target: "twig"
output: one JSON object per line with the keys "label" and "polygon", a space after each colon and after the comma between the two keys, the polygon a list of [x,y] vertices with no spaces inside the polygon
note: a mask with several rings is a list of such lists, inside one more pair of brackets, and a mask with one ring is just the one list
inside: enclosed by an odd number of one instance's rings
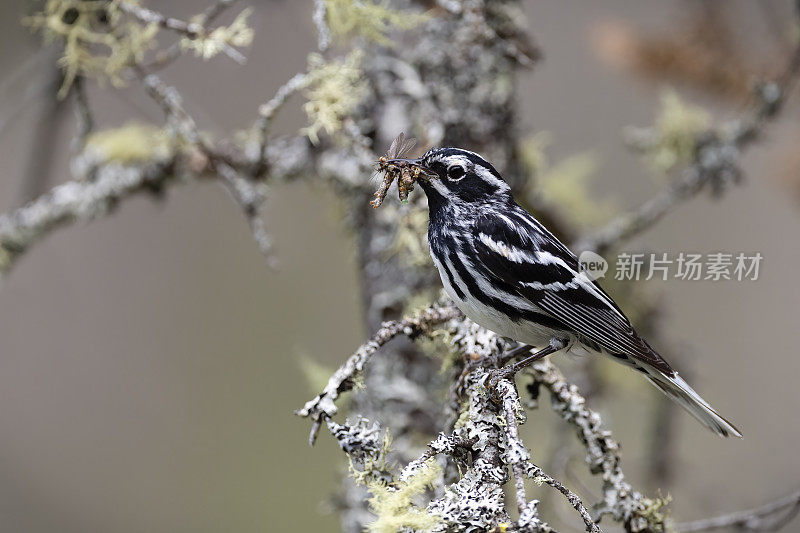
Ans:
{"label": "twig", "polygon": [[140,21],[146,24],[156,24],[161,27],[181,33],[190,38],[196,38],[204,32],[204,28],[202,24],[192,22],[188,22],[175,18],[166,16],[145,7],[125,1],[119,1],[117,4],[120,10],[136,18]]}
{"label": "twig", "polygon": [[219,174],[223,182],[241,209],[247,221],[254,239],[269,265],[274,264],[270,253],[272,246],[261,219],[260,210],[264,200],[264,185],[243,178],[237,168],[203,140],[191,115],[184,109],[180,95],[173,87],[168,86],[155,74],[144,75],[140,70],[141,80],[151,97],[159,103],[178,134],[205,154]]}
{"label": "twig", "polygon": [[[794,519],[800,511],[800,490],[789,495],[759,507],[706,519],[689,522],[679,523],[674,526],[675,531],[682,532],[690,532],[707,531],[725,528],[732,528],[749,531],[777,531]],[[776,517],[777,513],[788,511],[784,516]]]}
{"label": "twig", "polygon": [[242,209],[250,227],[252,235],[262,253],[270,266],[274,266],[274,259],[272,253],[272,243],[267,233],[261,218],[261,208],[265,199],[264,184],[250,181],[242,176],[237,170],[227,163],[221,161],[216,163],[215,167],[227,188]]}
{"label": "twig", "polygon": [[267,134],[274,117],[290,96],[307,85],[308,77],[306,73],[299,73],[294,76],[277,91],[273,98],[260,106],[258,111],[259,115],[254,127],[255,128],[257,143],[257,152],[253,158],[255,162],[253,174],[257,176],[263,173],[266,155],[267,139]]}
{"label": "twig", "polygon": [[533,479],[538,480],[555,489],[563,495],[568,502],[580,515],[586,527],[586,530],[591,533],[600,533],[602,531],[592,518],[590,513],[581,500],[579,496],[549,475],[544,472],[541,468],[530,462],[527,475]]}
{"label": "twig", "polygon": [[[207,31],[203,23],[195,22],[188,22],[173,17],[169,17],[157,12],[141,6],[125,1],[120,1],[117,4],[121,11],[134,17],[145,24],[156,24],[161,27],[167,29],[177,32],[192,40],[206,36]],[[223,42],[223,52],[231,59],[240,64],[246,63],[246,59],[240,52],[228,44]]]}
{"label": "twig", "polygon": [[206,146],[200,135],[194,120],[188,112],[184,109],[181,96],[175,88],[167,85],[161,78],[154,74],[146,74],[139,69],[138,74],[148,94],[159,104],[175,132],[188,143],[199,148],[204,152],[209,152],[210,148]]}
{"label": "twig", "polygon": [[377,332],[351,356],[347,360],[331,377],[322,392],[316,397],[306,403],[302,409],[296,411],[297,416],[314,418],[314,425],[308,442],[313,446],[315,437],[323,418],[332,418],[338,411],[335,402],[342,393],[350,390],[353,386],[355,377],[362,372],[364,366],[377,351],[381,347],[397,336],[403,334],[412,338],[429,332],[432,327],[462,316],[460,311],[454,306],[441,306],[435,305],[420,312],[415,316],[396,321],[385,322]]}
{"label": "twig", "polygon": [[323,54],[329,47],[331,43],[331,32],[326,20],[327,16],[327,8],[325,0],[315,0],[314,3],[313,22],[315,23],[317,29],[318,49]]}
{"label": "twig", "polygon": [[[96,166],[96,162],[88,161],[83,154],[76,157],[76,168],[88,167],[94,178],[93,182],[83,179],[68,182],[54,188],[22,207],[0,215],[0,279],[8,274],[18,259],[36,242],[57,228],[98,218],[108,213],[120,202],[141,192],[183,182],[172,168],[177,161],[174,154],[169,159],[153,161],[139,165],[127,166],[112,161]],[[300,137],[276,142],[270,154],[271,176],[275,178],[294,178],[307,168],[307,142]],[[187,164],[181,170],[196,178],[203,170]],[[257,229],[252,227],[252,220],[248,217],[254,236],[258,242]]]}
{"label": "twig", "polygon": [[73,155],[77,155],[85,146],[87,138],[94,127],[94,122],[87,98],[83,76],[76,76],[73,81],[72,88],[75,98],[76,133],[71,144]]}
{"label": "twig", "polygon": [[[158,50],[155,55],[155,59],[141,67],[147,72],[153,72],[163,68],[177,60],[181,55],[182,49],[180,41],[174,43],[166,49]],[[203,26],[209,25],[229,7],[237,0],[218,0],[208,7],[205,12],[198,17],[200,22]]]}

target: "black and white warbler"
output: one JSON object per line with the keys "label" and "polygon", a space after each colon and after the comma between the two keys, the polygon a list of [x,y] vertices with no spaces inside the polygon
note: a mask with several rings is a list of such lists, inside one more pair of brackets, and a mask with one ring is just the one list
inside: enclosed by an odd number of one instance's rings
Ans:
{"label": "black and white warbler", "polygon": [[421,168],[423,175],[418,182],[427,195],[430,215],[428,238],[432,257],[447,293],[470,319],[500,335],[525,344],[526,353],[533,347],[541,348],[521,364],[561,350],[578,354],[597,353],[606,355],[639,371],[660,390],[687,410],[704,425],[719,435],[741,437],[741,433],[703,400],[633,328],[628,318],[596,282],[580,270],[577,257],[549,231],[514,201],[510,188],[491,164],[475,153],[455,148],[430,149],[420,159],[394,159],[389,162]]}

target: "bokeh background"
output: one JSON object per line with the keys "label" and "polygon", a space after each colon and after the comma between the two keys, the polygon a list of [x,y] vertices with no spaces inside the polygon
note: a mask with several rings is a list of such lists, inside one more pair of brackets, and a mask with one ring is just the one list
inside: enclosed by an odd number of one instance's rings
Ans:
{"label": "bokeh background", "polygon": [[[314,449],[306,447],[308,423],[292,415],[313,394],[300,361],[312,360],[334,369],[365,337],[357,290],[353,242],[330,190],[301,184],[273,188],[264,219],[276,242],[279,269],[267,269],[236,207],[213,182],[172,189],[162,202],[143,197],[125,203],[114,215],[84,226],[57,231],[23,257],[0,292],[0,531],[222,531],[337,530],[337,517],[329,512],[344,458],[324,434]],[[682,206],[627,248],[677,252],[761,252],[764,258],[758,282],[654,282],[661,302],[660,329],[691,369],[693,386],[744,431],[744,441],[716,439],[687,415],[679,414],[673,479],[660,489],[674,497],[674,517],[686,520],[752,506],[784,494],[800,484],[797,454],[800,359],[798,266],[800,262],[800,175],[798,105],[794,100],[761,142],[742,158],[748,179],[718,202],[702,196]],[[746,96],[702,87],[683,76],[655,75],[629,56],[630,40],[649,35],[676,36],[693,28],[699,2],[576,1],[540,0],[525,3],[531,33],[545,58],[519,80],[521,124],[529,133],[550,132],[549,156],[553,163],[589,150],[597,162],[592,187],[598,199],[613,199],[621,208],[632,208],[664,186],[622,143],[625,126],[652,124],[663,88],[669,86],[722,119],[741,111]],[[55,55],[18,23],[30,5],[25,0],[8,0],[0,6],[0,155],[0,210],[15,208],[37,191],[68,179],[69,140],[74,129],[71,107],[54,103]],[[245,67],[220,58],[207,63],[186,56],[163,74],[166,81],[178,87],[204,130],[227,132],[247,125],[257,109],[285,80],[304,67],[315,42],[310,1],[253,1],[256,36]],[[791,1],[725,1],[726,24],[733,29],[731,61],[753,78],[778,71],[793,40]],[[634,483],[646,484],[647,429],[656,391],[609,363],[612,385],[602,411],[624,448],[624,467]],[[89,86],[100,125],[117,126],[131,119],[160,121],[161,112],[136,89],[108,92]],[[544,408],[526,424],[524,438],[535,446],[548,440],[536,431],[553,422]],[[293,132],[304,123],[298,105],[279,117],[278,130]],[[179,15],[197,11],[194,1],[171,1],[158,3],[162,11]]]}

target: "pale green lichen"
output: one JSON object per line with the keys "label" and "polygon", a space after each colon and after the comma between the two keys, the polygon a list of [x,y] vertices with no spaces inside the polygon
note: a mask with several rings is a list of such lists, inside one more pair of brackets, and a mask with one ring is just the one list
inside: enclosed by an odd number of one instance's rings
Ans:
{"label": "pale green lichen", "polygon": [[329,135],[333,135],[341,129],[344,119],[352,114],[367,93],[367,83],[363,78],[361,68],[362,54],[361,50],[355,50],[342,59],[326,62],[319,54],[310,54],[309,59],[307,84],[305,94],[308,101],[302,106],[309,119],[309,125],[301,131],[316,145],[319,141],[319,133],[322,129]]}
{"label": "pale green lichen", "polygon": [[98,159],[103,161],[130,164],[166,159],[176,150],[176,142],[172,140],[165,130],[152,125],[133,122],[121,127],[94,132],[87,139],[85,152],[92,154]]}
{"label": "pale green lichen", "polygon": [[425,21],[428,17],[423,14],[392,9],[387,1],[377,2],[370,0],[325,0],[328,24],[333,34],[342,39],[347,39],[357,36],[382,45],[391,45],[393,41],[386,35],[393,29],[406,29],[411,28]]}
{"label": "pale green lichen", "polygon": [[251,45],[254,37],[254,31],[248,24],[248,19],[253,9],[243,9],[230,25],[218,27],[206,35],[199,35],[193,38],[185,37],[181,40],[181,47],[185,50],[191,50],[196,56],[206,59],[212,58],[222,52],[228,47],[246,48]]}
{"label": "pale green lichen", "polygon": [[23,19],[23,23],[42,34],[46,42],[60,40],[63,46],[63,53],[59,61],[64,73],[64,79],[58,97],[64,97],[77,76],[86,76],[102,82],[109,82],[116,86],[122,86],[125,82],[123,75],[124,69],[141,61],[145,53],[155,46],[155,38],[159,28],[154,24],[144,24],[124,16],[115,2],[96,0],[48,0],[41,11]]}
{"label": "pale green lichen", "polygon": [[668,506],[672,499],[670,495],[662,497],[650,498],[643,498],[640,503],[641,507],[635,511],[635,521],[643,521],[645,525],[641,530],[647,530],[662,533],[670,530],[669,521],[669,511]]}
{"label": "pale green lichen", "polygon": [[454,430],[457,430],[465,426],[470,420],[469,403],[468,401],[462,401],[460,407],[459,415],[454,425]]}
{"label": "pale green lichen", "polygon": [[678,165],[692,160],[695,152],[698,135],[707,130],[711,121],[710,114],[700,107],[691,105],[683,101],[674,90],[668,89],[662,93],[660,101],[660,109],[654,124],[655,138],[651,146],[645,152],[649,162],[657,171],[666,172]]}
{"label": "pale green lichen", "polygon": [[435,459],[429,459],[418,471],[404,482],[400,481],[391,485],[378,481],[369,483],[368,487],[372,495],[369,501],[370,509],[377,516],[376,520],[367,525],[367,531],[375,533],[394,533],[408,529],[415,531],[431,531],[441,524],[441,518],[429,512],[423,507],[416,505],[415,501],[437,482],[441,477],[442,471]]}
{"label": "pale green lichen", "polygon": [[538,486],[543,486],[548,480],[548,478],[541,476],[536,476],[531,480]]}

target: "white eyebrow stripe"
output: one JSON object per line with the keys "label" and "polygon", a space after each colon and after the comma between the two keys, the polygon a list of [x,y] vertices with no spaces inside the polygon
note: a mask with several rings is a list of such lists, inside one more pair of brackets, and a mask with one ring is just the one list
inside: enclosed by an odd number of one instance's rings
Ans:
{"label": "white eyebrow stripe", "polygon": [[504,190],[509,190],[510,188],[507,183],[502,180],[497,178],[489,169],[477,163],[474,167],[476,173],[485,181],[490,183],[499,189]]}
{"label": "white eyebrow stripe", "polygon": [[460,164],[467,167],[471,164],[471,161],[466,157],[462,155],[452,155],[446,157],[442,159],[442,163],[449,167],[455,164]]}

